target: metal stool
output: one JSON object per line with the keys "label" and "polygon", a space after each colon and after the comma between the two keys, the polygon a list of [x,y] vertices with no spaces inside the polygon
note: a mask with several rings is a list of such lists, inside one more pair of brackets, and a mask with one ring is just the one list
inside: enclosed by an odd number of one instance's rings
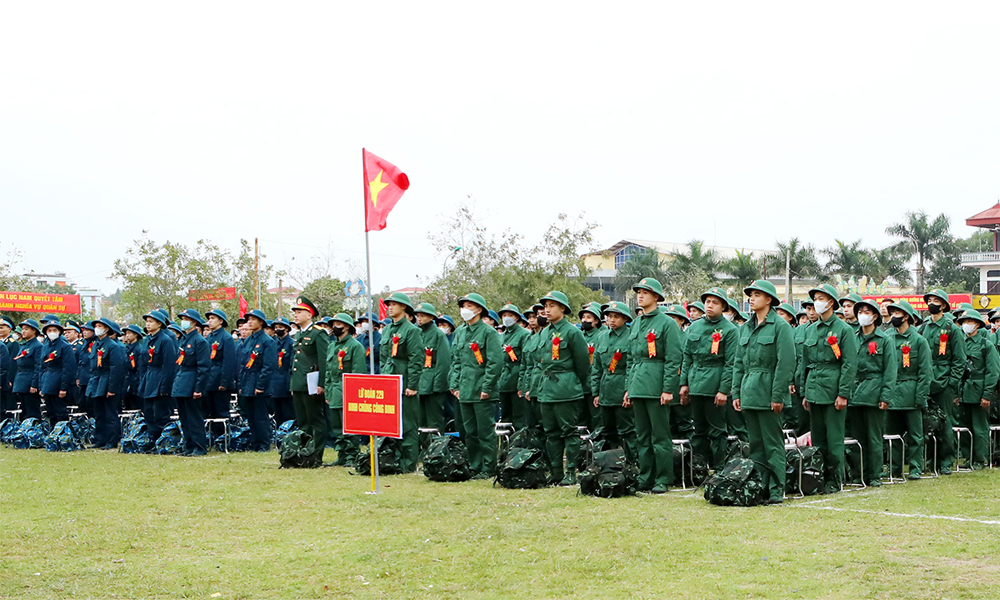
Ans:
{"label": "metal stool", "polygon": [[509,446],[510,438],[514,431],[512,423],[506,422],[496,422],[494,428],[494,432],[498,439],[498,457]]}
{"label": "metal stool", "polygon": [[[973,472],[972,466],[974,443],[974,437],[970,429],[965,427],[953,427],[952,429],[956,436],[956,458],[953,472]],[[966,467],[960,467],[961,454],[960,450],[961,446],[961,440],[964,433],[969,436],[969,452]]]}
{"label": "metal stool", "polygon": [[[137,415],[142,411],[136,410],[126,410],[119,414],[121,433],[120,439],[124,439],[126,436],[126,429],[133,416]],[[121,442],[118,445],[118,451],[120,454],[123,450]]]}
{"label": "metal stool", "polygon": [[593,458],[594,450],[593,440],[590,432],[587,426],[580,425],[576,427],[577,434],[581,441],[581,447],[582,455],[577,458],[577,470],[581,471],[589,465]]}
{"label": "metal stool", "polygon": [[883,435],[883,439],[884,443],[888,443],[889,448],[888,471],[888,480],[883,477],[882,479],[884,483],[889,484],[906,483],[906,478],[902,474],[902,467],[901,470],[901,476],[897,478],[893,476],[893,465],[892,460],[893,452],[893,446],[894,442],[898,441],[901,447],[901,460],[905,462],[905,441],[902,435],[894,434],[892,435]]}
{"label": "metal stool", "polygon": [[[928,462],[928,453],[933,449],[931,462],[930,460],[931,470],[934,475],[922,475],[922,478],[932,478],[939,477],[940,475],[937,464],[937,450],[938,446],[936,436],[932,434],[928,434],[925,436],[924,447],[924,465],[926,466]],[[929,441],[932,446],[927,445]]]}
{"label": "metal stool", "polygon": [[[861,468],[860,484],[848,483],[841,483],[841,492],[846,487],[852,487],[861,489],[865,489],[867,485],[864,480],[864,458],[862,446],[859,441],[853,438],[845,438],[844,442],[845,448],[850,445],[857,446],[859,454],[859,460]],[[845,462],[846,460],[846,452],[845,454]]]}
{"label": "metal stool", "polygon": [[687,447],[692,458],[693,458],[693,450],[691,447],[689,439],[672,439],[672,445],[680,447],[681,465],[681,486],[682,490],[688,490],[684,476],[685,468],[685,462],[687,462],[687,468],[693,483],[694,479],[693,460],[685,461],[684,447],[687,446]]}
{"label": "metal stool", "polygon": [[805,495],[802,489],[802,479],[804,464],[804,455],[797,443],[792,442],[790,443],[785,443],[784,448],[786,452],[794,450],[798,457],[798,494],[792,497],[799,498],[804,498]]}
{"label": "metal stool", "polygon": [[213,442],[211,430],[213,424],[217,423],[221,423],[223,427],[223,442],[225,454],[228,454],[228,442],[230,438],[229,418],[207,418],[205,422],[206,435],[209,441],[209,447],[211,447]]}
{"label": "metal stool", "polygon": [[15,422],[20,422],[20,415],[23,411],[19,409],[13,409],[15,410],[11,410],[5,411],[6,413],[11,415]]}
{"label": "metal stool", "polygon": [[787,443],[797,443],[797,437],[794,429],[781,429]]}
{"label": "metal stool", "polygon": [[994,467],[994,448],[997,444],[997,436],[1000,436],[1000,425],[990,425],[989,430],[989,455],[988,460],[990,469]]}

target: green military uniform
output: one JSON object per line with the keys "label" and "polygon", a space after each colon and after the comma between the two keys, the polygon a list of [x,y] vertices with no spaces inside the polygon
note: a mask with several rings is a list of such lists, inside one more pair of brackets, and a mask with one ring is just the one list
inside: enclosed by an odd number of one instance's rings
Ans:
{"label": "green military uniform", "polygon": [[495,409],[503,363],[500,337],[493,328],[484,322],[481,317],[487,313],[485,300],[479,294],[471,293],[459,299],[459,306],[469,303],[477,305],[482,311],[474,323],[468,323],[457,331],[454,340],[450,384],[451,389],[458,390],[471,469],[475,478],[487,478],[495,475],[497,443],[494,429],[495,419]]}
{"label": "green military uniform", "polygon": [[[417,392],[419,388],[424,352],[422,345],[422,331],[404,315],[383,328],[380,344],[380,374],[386,375],[401,374],[404,393],[402,404],[402,435],[400,468],[404,473],[415,472],[419,458],[418,418],[420,409],[420,399],[415,395],[407,395],[405,391]],[[395,302],[405,307],[407,313],[413,314],[413,306],[407,294],[397,292],[392,294],[386,299],[387,303]]]}
{"label": "green military uniform", "polygon": [[[783,421],[783,429],[797,432],[799,428],[798,421],[799,412],[805,412],[801,405],[801,398],[798,394],[798,388],[795,392],[791,394],[792,407],[788,410],[782,411]],[[794,309],[791,305],[786,302],[782,302],[776,310],[781,317],[783,312],[789,314],[792,318],[790,324],[793,328],[793,337],[796,341],[796,365],[798,365],[799,350],[798,345],[798,338],[799,334],[798,319]],[[799,410],[795,410],[798,403]]]}
{"label": "green military uniform", "polygon": [[[433,318],[423,325],[418,326],[421,334],[421,346],[423,354],[421,361],[422,368],[418,387],[419,399],[418,428],[436,429],[439,433],[445,432],[444,402],[449,390],[449,378],[452,360],[451,346],[445,333],[436,325],[435,320],[437,316],[435,307],[428,303],[417,303],[414,313],[427,315]],[[421,436],[421,446],[427,446],[427,436]]]}
{"label": "green military uniform", "polygon": [[[597,317],[597,323],[593,328],[586,330],[580,327],[588,347],[589,359],[592,366],[598,342],[602,336],[606,334],[606,327],[602,326],[601,305],[595,301],[586,305],[577,315],[582,320],[583,313],[589,313]],[[599,407],[593,406],[592,395],[586,395],[581,405],[580,424],[585,426],[592,432],[603,427],[602,412]]]}
{"label": "green military uniform", "polygon": [[[909,324],[905,332],[895,331],[893,338],[897,363],[896,387],[891,391],[886,423],[886,434],[903,436],[906,450],[905,459],[909,466],[909,478],[918,480],[922,472],[924,457],[924,432],[922,410],[926,409],[934,374],[931,347],[914,326],[920,317],[907,301],[899,301],[889,307],[890,316],[896,308],[904,313]],[[902,472],[902,448],[895,443],[892,447],[893,476],[900,476]]]}
{"label": "green military uniform", "polygon": [[[921,335],[926,339],[931,351],[934,368],[934,379],[931,385],[929,405],[942,409],[945,416],[944,430],[938,441],[938,461],[941,474],[950,474],[956,455],[956,441],[952,428],[957,426],[957,407],[954,401],[959,398],[961,382],[966,366],[965,335],[954,323],[948,314],[938,314],[936,322],[933,315],[925,321],[920,330]],[[950,309],[947,294],[937,288],[924,295],[925,301],[932,296],[943,300],[945,313]]]}
{"label": "green military uniform", "polygon": [[[530,421],[528,401],[518,394],[521,375],[526,363],[525,346],[530,336],[529,331],[516,322],[506,329],[501,337],[501,347],[503,351],[503,368],[500,378],[499,391],[502,419],[513,424],[514,428],[519,430],[525,428]],[[501,308],[498,314],[503,319],[505,314],[521,319],[521,315],[518,307],[512,304],[507,304]]]}
{"label": "green military uniform", "polygon": [[[679,397],[675,402],[669,404],[671,413],[670,417],[671,431],[671,438],[679,440],[691,440],[695,432],[692,407],[690,403],[686,403]],[[682,353],[686,342],[687,334],[686,328],[692,323],[683,307],[678,305],[671,305],[662,312],[669,317],[673,317],[680,330],[680,345]]]}
{"label": "green military uniform", "polygon": [[[858,294],[852,292],[838,299],[839,305],[844,312],[845,321],[852,329],[856,333],[860,328],[860,324],[857,319],[854,305],[862,301],[862,297]],[[853,302],[850,312],[845,306],[845,302]]]}
{"label": "green military uniform", "polygon": [[885,415],[879,403],[889,404],[892,391],[896,384],[897,361],[893,334],[880,330],[881,318],[876,304],[859,299],[854,306],[867,306],[875,312],[875,320],[872,333],[866,335],[860,325],[856,333],[858,340],[858,355],[854,394],[848,407],[849,429],[852,437],[861,444],[864,463],[861,470],[864,483],[868,485],[881,485],[883,458],[883,437],[885,429]]}
{"label": "green military uniform", "polygon": [[[961,389],[958,417],[959,426],[968,428],[973,436],[972,456],[967,457],[974,469],[980,469],[986,466],[990,450],[989,427],[989,406],[983,408],[982,401],[995,402],[995,398],[997,382],[1000,377],[1000,357],[995,346],[989,338],[986,322],[977,310],[968,309],[955,321],[959,326],[968,321],[979,322],[980,328],[971,337],[966,333],[965,344],[968,367]],[[957,448],[961,455],[962,448]]]}
{"label": "green military uniform", "polygon": [[[727,404],[726,414],[727,430],[729,436],[736,436],[741,442],[748,442],[748,436],[745,415],[742,411],[736,411],[732,402]],[[740,310],[740,304],[732,298],[728,298],[727,300],[732,311],[730,321],[739,331],[743,328],[737,321]]]}
{"label": "green military uniform", "polygon": [[[628,360],[626,389],[630,403],[634,407],[639,465],[639,489],[662,494],[673,484],[673,450],[670,423],[670,406],[660,400],[663,393],[678,395],[679,391],[680,370],[682,363],[681,331],[676,322],[657,307],[639,316],[633,323],[629,331]],[[647,289],[663,300],[662,285],[652,278],[643,278],[632,290]],[[680,403],[677,396],[673,401]]]}
{"label": "green military uniform", "polygon": [[[290,385],[297,428],[309,435],[316,447],[316,452],[321,460],[329,433],[328,429],[329,425],[326,415],[327,409],[324,394],[309,395],[307,376],[311,373],[317,373],[317,385],[322,387],[326,380],[326,359],[328,351],[329,337],[327,333],[315,324],[311,323],[293,336],[295,342]],[[300,296],[292,309],[309,311],[313,318],[318,317],[318,310],[308,298]]]}
{"label": "green military uniform", "polygon": [[334,448],[337,452],[337,458],[334,464],[340,466],[351,464],[360,451],[361,439],[357,436],[345,436],[343,432],[343,374],[348,373],[364,374],[369,371],[366,359],[366,350],[354,336],[354,319],[345,313],[339,313],[331,320],[345,325],[345,332],[342,339],[330,336],[326,358],[324,393],[329,406],[331,434],[335,441]]}
{"label": "green military uniform", "polygon": [[[794,328],[794,339],[796,355],[796,372],[794,383],[795,392],[792,396],[792,407],[790,411],[794,414],[795,428],[795,436],[801,436],[809,432],[811,427],[810,415],[802,403],[802,394],[805,388],[805,382],[799,378],[799,366],[801,366],[806,332],[812,322]],[[803,301],[802,306],[814,306],[811,301]]]}
{"label": "green military uniform", "polygon": [[540,391],[540,365],[542,348],[548,324],[529,335],[524,344],[525,364],[522,370],[518,386],[527,403],[526,422],[526,427],[541,431],[541,409],[538,399]]}
{"label": "green military uniform", "polygon": [[[854,391],[857,366],[857,336],[848,324],[834,315],[824,320],[822,314],[818,321],[808,327],[805,338],[802,363],[798,366],[799,376],[806,383],[802,395],[808,406],[811,418],[811,431],[813,447],[817,447],[823,457],[825,489],[826,494],[839,491],[843,482],[847,407],[838,409],[835,405],[836,398],[841,397],[849,401]],[[814,294],[822,292],[836,299],[836,292],[832,285],[824,284],[810,290],[810,297],[815,300]]]}
{"label": "green military uniform", "polygon": [[[623,401],[626,388],[628,358],[629,330],[627,324],[617,329],[606,327],[602,336],[597,340],[591,367],[591,387],[601,413],[601,417],[605,438],[612,447],[619,446],[624,450],[628,460],[635,462],[637,458],[636,437],[633,408],[624,406]],[[611,302],[605,311],[623,315],[628,323],[632,320],[628,306],[621,302]]]}
{"label": "green military uniform", "polygon": [[[693,322],[687,331],[684,346],[680,385],[687,387],[694,421],[694,431],[691,441],[693,452],[702,455],[715,470],[722,469],[727,452],[726,409],[732,389],[732,375],[739,339],[738,327],[721,316],[712,318],[707,315]],[[702,303],[708,295],[719,297],[725,305],[728,298],[721,288],[715,287],[702,295]],[[717,393],[726,395],[726,402],[719,406],[716,402]]]}
{"label": "green military uniform", "polygon": [[[537,354],[539,361],[537,366],[538,396],[541,410],[542,424],[546,439],[546,448],[550,464],[552,482],[564,485],[574,484],[581,439],[577,430],[579,422],[579,407],[584,397],[590,396],[590,364],[588,347],[580,330],[563,317],[559,321],[550,323],[541,339]],[[552,301],[562,305],[567,313],[571,310],[567,296],[560,291],[553,291],[542,298],[543,302]],[[566,470],[564,475],[563,464],[564,454],[566,459]]]}
{"label": "green military uniform", "polygon": [[[781,404],[786,410],[790,405],[789,387],[793,380],[795,365],[795,351],[791,326],[772,309],[761,322],[756,312],[739,332],[740,336],[733,373],[733,399],[739,400],[741,411],[745,415],[751,459],[762,469],[763,481],[771,502],[780,502],[784,495],[786,462],[782,432],[781,414],[773,411],[772,404]],[[756,290],[772,296],[772,306],[777,306],[779,301],[773,284],[759,279],[743,291],[747,295]]]}

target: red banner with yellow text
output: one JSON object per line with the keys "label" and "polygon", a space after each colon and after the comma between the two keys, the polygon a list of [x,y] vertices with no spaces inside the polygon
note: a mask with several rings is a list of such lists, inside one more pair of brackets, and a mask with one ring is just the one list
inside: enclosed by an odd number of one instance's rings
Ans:
{"label": "red banner with yellow text", "polygon": [[[885,300],[890,299],[894,301],[905,300],[915,309],[919,311],[927,311],[927,305],[922,296],[918,295],[864,295],[862,299],[874,301],[878,304]],[[971,302],[972,298],[970,294],[949,294],[948,297],[950,306],[954,309],[959,303],[966,302]]]}
{"label": "red banner with yellow text", "polygon": [[188,300],[192,302],[203,301],[218,301],[235,299],[236,295],[235,287],[220,287],[220,288],[205,290],[189,290]]}
{"label": "red banner with yellow text", "polygon": [[77,295],[70,295],[9,291],[0,291],[0,311],[59,313],[81,314],[81,297]]}
{"label": "red banner with yellow text", "polygon": [[402,375],[343,374],[343,430],[345,434],[391,437],[398,439],[402,439]]}

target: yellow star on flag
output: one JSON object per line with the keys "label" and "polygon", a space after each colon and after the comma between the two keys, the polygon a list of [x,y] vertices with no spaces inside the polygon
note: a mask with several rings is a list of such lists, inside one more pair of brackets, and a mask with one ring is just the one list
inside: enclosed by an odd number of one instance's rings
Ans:
{"label": "yellow star on flag", "polygon": [[377,206],[377,199],[380,192],[390,184],[381,181],[383,171],[381,169],[377,177],[373,181],[369,182],[370,193],[373,206]]}

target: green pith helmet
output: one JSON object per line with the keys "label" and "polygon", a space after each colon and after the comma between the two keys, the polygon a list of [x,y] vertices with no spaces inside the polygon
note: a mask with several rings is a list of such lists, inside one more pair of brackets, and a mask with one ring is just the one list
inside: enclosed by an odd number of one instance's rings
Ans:
{"label": "green pith helmet", "polygon": [[959,313],[972,310],[976,310],[978,312],[976,308],[970,303],[966,302],[963,302],[958,304],[958,307],[952,312]]}
{"label": "green pith helmet", "polygon": [[874,325],[877,326],[881,325],[883,321],[879,306],[874,301],[861,299],[861,300],[856,301],[854,308],[856,316],[858,308],[865,306],[869,307],[875,313],[875,320]]}
{"label": "green pith helmet", "polygon": [[967,320],[972,320],[978,322],[982,328],[988,326],[986,319],[979,312],[974,309],[970,309],[965,311],[955,322],[960,325]]}
{"label": "green pith helmet", "polygon": [[726,298],[726,303],[728,306],[728,308],[735,312],[739,312],[741,307],[739,303],[735,300],[731,298]]}
{"label": "green pith helmet", "polygon": [[584,313],[588,313],[596,317],[600,321],[602,317],[601,310],[599,305],[595,306],[595,303],[589,303],[580,310],[578,314],[578,318],[582,319]]}
{"label": "green pith helmet", "polygon": [[633,320],[630,309],[624,302],[612,301],[608,305],[604,312],[609,313],[616,313],[625,317],[627,323]]}
{"label": "green pith helmet", "polygon": [[683,307],[676,305],[672,305],[666,309],[665,314],[669,316],[674,316],[682,319],[689,324],[691,322],[689,317]]}
{"label": "green pith helmet", "polygon": [[657,295],[661,302],[665,300],[661,283],[656,279],[647,277],[642,279],[632,287],[633,291],[636,291],[640,289],[644,289],[652,292]]}
{"label": "green pith helmet", "polygon": [[909,317],[911,325],[917,325],[919,322],[919,316],[916,310],[905,300],[899,300],[888,306],[886,311],[891,315],[894,308],[902,311]]}
{"label": "green pith helmet", "polygon": [[437,317],[437,312],[435,307],[429,303],[423,302],[418,303],[414,309],[414,314],[420,314],[420,313],[428,315],[436,319]]}
{"label": "green pith helmet", "polygon": [[951,309],[951,307],[947,293],[940,289],[932,289],[924,294],[923,298],[924,298],[925,303],[929,297],[935,297],[941,300],[944,304],[943,312],[949,312]]}
{"label": "green pith helmet", "polygon": [[701,306],[699,307],[704,313],[704,304],[703,304],[708,296],[714,296],[721,299],[724,305],[729,302],[729,296],[721,287],[713,287],[701,295],[700,302],[693,304]]}
{"label": "green pith helmet", "polygon": [[702,301],[695,301],[688,304],[688,310],[693,307],[705,314],[705,307]]}
{"label": "green pith helmet", "polygon": [[464,303],[468,302],[479,306],[482,310],[481,316],[486,316],[488,309],[485,299],[479,293],[472,292],[458,299],[457,303],[460,309]]}
{"label": "green pith helmet", "polygon": [[352,333],[356,330],[353,317],[345,313],[338,313],[331,318],[331,322],[337,322],[342,323],[349,327]]}
{"label": "green pith helmet", "polygon": [[793,319],[793,326],[797,320],[796,314],[794,309],[789,303],[781,302],[777,308],[778,310],[782,310],[789,314]]}
{"label": "green pith helmet", "polygon": [[738,317],[744,321],[745,322],[749,321],[749,315],[746,313],[742,311],[737,311],[738,315]]}
{"label": "green pith helmet", "polygon": [[498,316],[502,319],[504,312],[510,313],[514,316],[518,318],[522,318],[519,308],[515,305],[510,303],[506,303],[498,312]]}
{"label": "green pith helmet", "polygon": [[404,306],[409,313],[413,314],[414,310],[411,300],[405,293],[399,292],[394,292],[385,299],[386,305],[390,302],[395,302]]}
{"label": "green pith helmet", "polygon": [[776,307],[780,305],[781,301],[777,294],[775,286],[771,282],[761,279],[753,282],[751,285],[744,289],[744,294],[749,296],[751,291],[755,290],[765,293],[771,297],[771,306]]}
{"label": "green pith helmet", "polygon": [[842,307],[845,300],[847,301],[851,301],[855,303],[859,302],[863,299],[859,294],[855,293],[848,293],[848,294],[838,299],[838,304]]}
{"label": "green pith helmet", "polygon": [[831,284],[819,284],[808,291],[809,298],[815,302],[815,295],[817,292],[821,292],[830,296],[834,302],[834,307],[838,306],[839,304],[837,299],[838,297],[836,290]]}
{"label": "green pith helmet", "polygon": [[571,307],[567,296],[562,291],[551,291],[540,299],[543,304],[546,300],[550,300],[560,304],[564,307],[566,313],[571,313]]}

